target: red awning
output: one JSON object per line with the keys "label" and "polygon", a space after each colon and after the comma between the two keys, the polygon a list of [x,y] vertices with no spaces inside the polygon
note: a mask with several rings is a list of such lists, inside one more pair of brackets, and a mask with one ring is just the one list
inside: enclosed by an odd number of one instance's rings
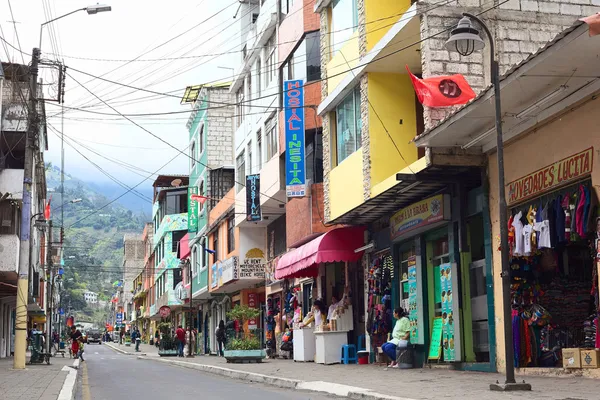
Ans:
{"label": "red awning", "polygon": [[276,279],[280,279],[306,277],[313,277],[318,275],[318,267],[320,263],[337,262],[351,262],[358,261],[362,256],[363,252],[356,253],[355,249],[362,247],[364,244],[364,227],[358,226],[356,227],[347,227],[334,229],[311,241],[285,254],[281,257],[277,266],[275,275]]}
{"label": "red awning", "polygon": [[189,232],[180,239],[179,248],[179,259],[182,259],[180,260],[186,259],[190,256],[191,252],[189,245]]}

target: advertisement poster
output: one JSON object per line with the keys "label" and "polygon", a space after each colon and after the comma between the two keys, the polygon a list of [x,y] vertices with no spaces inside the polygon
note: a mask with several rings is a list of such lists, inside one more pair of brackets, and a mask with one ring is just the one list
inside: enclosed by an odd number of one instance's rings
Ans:
{"label": "advertisement poster", "polygon": [[253,221],[253,222],[262,220],[262,215],[260,201],[260,174],[255,174],[253,175],[248,175],[246,178],[246,207],[247,221]]}
{"label": "advertisement poster", "polygon": [[408,301],[408,308],[410,324],[410,340],[413,344],[417,342],[418,330],[417,287],[417,279],[416,256],[411,256],[408,260],[408,290],[409,294]]}
{"label": "advertisement poster", "polygon": [[211,267],[211,288],[216,288],[218,284],[218,263],[214,263]]}
{"label": "advertisement poster", "polygon": [[284,81],[285,134],[286,188],[287,197],[304,197],[306,189],[305,152],[305,123],[304,100],[304,89],[302,80]]}
{"label": "advertisement poster", "polygon": [[[257,294],[255,293],[249,293],[248,296],[248,307],[251,308],[256,308],[258,307],[258,303]],[[248,329],[252,330],[257,329],[257,323],[256,319],[251,319],[249,320],[248,321]]]}
{"label": "advertisement poster", "polygon": [[442,342],[443,348],[444,361],[448,362],[455,361],[455,351],[454,347],[455,343],[454,336],[453,296],[454,298],[452,283],[452,267],[450,263],[440,265],[441,292],[442,310],[442,314],[443,338]]}
{"label": "advertisement poster", "polygon": [[198,202],[192,199],[192,195],[198,194],[198,187],[188,187],[188,232],[197,232],[198,224]]}

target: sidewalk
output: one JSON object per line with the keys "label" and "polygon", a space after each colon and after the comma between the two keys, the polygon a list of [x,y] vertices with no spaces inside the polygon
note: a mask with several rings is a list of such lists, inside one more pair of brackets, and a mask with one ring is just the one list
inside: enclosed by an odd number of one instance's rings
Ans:
{"label": "sidewalk", "polygon": [[277,386],[315,391],[323,391],[333,394],[343,395],[357,399],[449,399],[478,400],[482,398],[493,400],[519,399],[544,400],[598,400],[599,380],[571,376],[561,377],[540,377],[534,376],[518,377],[519,381],[524,379],[534,387],[531,392],[502,393],[489,391],[489,384],[498,381],[503,382],[502,374],[454,371],[440,368],[403,370],[391,369],[374,365],[323,365],[312,363],[303,363],[277,359],[265,361],[259,364],[227,364],[224,358],[209,356],[197,356],[191,359],[185,359],[174,357],[158,358],[156,347],[141,344],[140,350],[147,356],[142,356],[129,347],[111,344],[125,354],[137,355],[140,359],[152,360],[245,380],[265,383]]}
{"label": "sidewalk", "polygon": [[[66,382],[69,375],[76,375],[76,371],[69,367],[73,366],[75,360],[60,357],[51,359],[51,365],[27,365],[25,370],[13,370],[13,358],[6,358],[0,359],[0,398],[3,400],[35,400],[69,400],[73,398],[74,393],[73,386],[75,382],[74,376]],[[31,357],[27,354],[27,361]]]}

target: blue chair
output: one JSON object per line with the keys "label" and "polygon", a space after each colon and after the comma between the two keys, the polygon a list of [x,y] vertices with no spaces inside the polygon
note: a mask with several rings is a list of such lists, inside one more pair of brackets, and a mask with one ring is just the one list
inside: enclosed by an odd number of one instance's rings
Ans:
{"label": "blue chair", "polygon": [[357,348],[359,352],[362,351],[366,350],[366,339],[365,335],[360,335],[359,337],[358,335]]}
{"label": "blue chair", "polygon": [[356,346],[353,344],[347,344],[342,347],[342,356],[341,360],[342,364],[349,364],[353,363],[353,364],[357,363],[357,355]]}

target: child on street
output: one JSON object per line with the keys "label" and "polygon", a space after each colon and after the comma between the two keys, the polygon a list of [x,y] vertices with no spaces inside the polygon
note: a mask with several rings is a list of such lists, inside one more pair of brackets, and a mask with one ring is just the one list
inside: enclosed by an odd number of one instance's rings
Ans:
{"label": "child on street", "polygon": [[85,361],[83,357],[84,350],[84,346],[83,339],[81,336],[79,339],[78,337],[78,344],[79,344],[77,356],[79,357],[81,361]]}

